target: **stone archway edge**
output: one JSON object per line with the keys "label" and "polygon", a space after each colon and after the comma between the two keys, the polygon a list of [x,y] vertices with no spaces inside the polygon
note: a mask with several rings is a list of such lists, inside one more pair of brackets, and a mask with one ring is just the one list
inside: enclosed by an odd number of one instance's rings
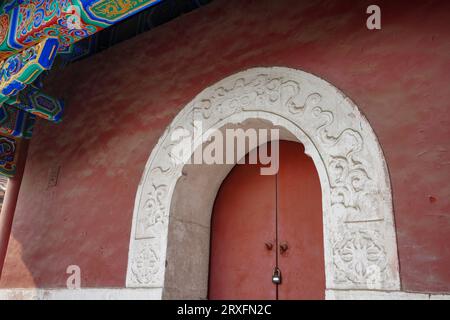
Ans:
{"label": "stone archway edge", "polygon": [[316,76],[297,70],[279,67],[250,69],[230,76],[204,90],[180,112],[167,129],[153,150],[147,164],[137,193],[133,218],[127,275],[127,287],[140,288],[163,288],[171,198],[183,166],[171,162],[171,149],[177,142],[170,139],[172,131],[181,128],[193,133],[194,120],[202,121],[204,129],[214,128],[232,118],[246,118],[245,114],[261,115],[275,123],[280,123],[279,118],[294,124],[302,134],[298,137],[313,159],[320,175],[323,203],[326,285],[327,289],[398,291],[400,286],[397,251],[390,182],[385,160],[376,136],[366,119],[351,100],[335,87]]}

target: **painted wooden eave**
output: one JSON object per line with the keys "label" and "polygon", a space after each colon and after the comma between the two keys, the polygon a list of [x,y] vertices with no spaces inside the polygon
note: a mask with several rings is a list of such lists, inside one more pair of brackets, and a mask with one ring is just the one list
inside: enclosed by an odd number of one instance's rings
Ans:
{"label": "painted wooden eave", "polygon": [[4,60],[12,55],[41,42],[48,37],[57,37],[60,43],[59,50],[64,51],[72,44],[147,8],[158,3],[163,0],[44,0],[6,0],[0,8],[0,60]]}
{"label": "painted wooden eave", "polygon": [[69,47],[78,41],[133,15],[149,7],[158,3],[163,0],[6,0],[0,7],[0,175],[11,177],[16,173],[16,151],[21,139],[27,139],[31,138],[34,123],[37,117],[56,122],[61,121],[64,105],[60,99],[54,98],[44,93],[33,84],[44,71],[50,70],[56,57],[59,52],[67,52]]}

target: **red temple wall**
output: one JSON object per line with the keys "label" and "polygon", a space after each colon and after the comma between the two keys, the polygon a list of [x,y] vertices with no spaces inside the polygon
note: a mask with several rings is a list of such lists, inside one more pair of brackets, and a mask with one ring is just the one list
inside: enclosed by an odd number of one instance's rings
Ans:
{"label": "red temple wall", "polygon": [[[234,73],[256,66],[284,66],[303,70],[323,78],[339,88],[355,102],[368,119],[379,139],[386,157],[392,181],[402,285],[404,290],[423,292],[450,292],[450,169],[450,115],[450,92],[448,85],[450,66],[450,1],[378,1],[382,11],[382,31],[369,31],[365,25],[369,1],[260,1],[217,0],[209,5],[57,72],[47,85],[47,90],[65,99],[68,107],[62,123],[57,125],[39,120],[30,148],[0,287],[65,287],[67,265],[81,266],[83,287],[124,287],[132,215],[137,186],[150,153],[163,131],[177,113],[204,88]],[[48,188],[49,171],[60,166],[57,186]]]}

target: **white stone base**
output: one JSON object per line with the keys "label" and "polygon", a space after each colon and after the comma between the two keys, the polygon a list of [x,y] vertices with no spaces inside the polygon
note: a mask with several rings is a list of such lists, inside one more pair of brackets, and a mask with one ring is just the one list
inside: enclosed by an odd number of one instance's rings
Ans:
{"label": "white stone base", "polygon": [[[0,300],[157,300],[161,299],[162,293],[162,288],[133,289],[131,288],[112,288],[80,289],[75,290],[65,289],[33,289],[0,289]],[[450,300],[450,294],[412,293],[413,292],[391,291],[348,290],[336,290],[330,289],[326,291],[326,300]]]}
{"label": "white stone base", "polygon": [[411,292],[395,291],[379,291],[357,290],[337,290],[327,289],[326,292],[326,299],[329,300],[445,300],[450,299],[450,295],[446,294],[415,293]]}
{"label": "white stone base", "polygon": [[30,289],[0,289],[0,300],[157,300],[161,299],[162,293],[162,288],[146,289],[118,288],[92,288],[69,290],[71,289]]}

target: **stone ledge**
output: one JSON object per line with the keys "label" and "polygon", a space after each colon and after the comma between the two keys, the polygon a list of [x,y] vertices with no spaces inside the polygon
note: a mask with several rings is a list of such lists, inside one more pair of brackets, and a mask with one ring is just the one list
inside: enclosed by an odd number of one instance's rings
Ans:
{"label": "stone ledge", "polygon": [[[158,300],[162,295],[162,288],[140,288],[136,289],[130,288],[90,288],[73,290],[60,288],[50,289],[15,288],[9,289],[0,289],[0,300]],[[381,291],[359,290],[343,290],[327,289],[326,294],[326,300],[450,300],[450,294],[441,294],[419,293],[396,291]]]}
{"label": "stone ledge", "polygon": [[381,291],[359,290],[344,290],[326,289],[326,299],[329,300],[450,300],[450,294],[439,294],[421,293],[398,291]]}
{"label": "stone ledge", "polygon": [[157,300],[161,298],[162,292],[162,288],[141,288],[137,289],[129,288],[97,288],[75,289],[74,290],[62,288],[48,289],[40,289],[26,288],[24,289],[16,288],[10,289],[0,289],[0,300]]}

